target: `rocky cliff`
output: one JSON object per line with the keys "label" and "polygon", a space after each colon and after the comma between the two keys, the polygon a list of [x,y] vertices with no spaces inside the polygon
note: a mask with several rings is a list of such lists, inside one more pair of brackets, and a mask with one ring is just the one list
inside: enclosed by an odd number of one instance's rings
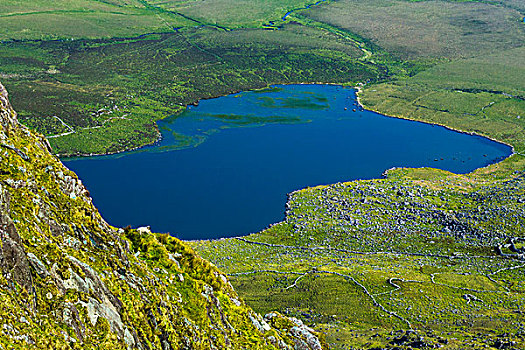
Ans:
{"label": "rocky cliff", "polygon": [[323,349],[324,345],[314,332],[297,320],[286,318],[276,313],[269,314],[264,318],[252,311],[238,296],[224,274],[212,265],[199,257],[184,243],[167,235],[155,234],[146,229],[116,229],[106,223],[93,205],[89,193],[74,173],[65,168],[57,158],[51,155],[49,145],[43,136],[34,134],[18,123],[4,88],[0,85],[0,338],[1,348],[90,349],[289,349]]}

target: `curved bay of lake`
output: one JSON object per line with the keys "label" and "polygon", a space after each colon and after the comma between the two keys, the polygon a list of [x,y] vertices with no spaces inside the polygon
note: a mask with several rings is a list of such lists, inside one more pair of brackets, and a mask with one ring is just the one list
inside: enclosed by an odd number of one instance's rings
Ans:
{"label": "curved bay of lake", "polygon": [[258,91],[245,92],[203,101],[196,107],[191,105],[183,114],[158,122],[164,139],[157,145],[116,155],[69,160],[64,163],[79,175],[90,192],[96,205],[105,219],[112,225],[123,227],[129,225],[135,227],[149,225],[155,232],[166,232],[183,239],[207,239],[243,235],[258,231],[283,219],[287,193],[310,186],[360,179],[379,178],[384,170],[395,166],[412,167],[430,166],[458,173],[466,173],[502,159],[511,154],[511,147],[482,137],[469,135],[433,125],[387,117],[358,108],[354,89],[331,85],[284,85]]}

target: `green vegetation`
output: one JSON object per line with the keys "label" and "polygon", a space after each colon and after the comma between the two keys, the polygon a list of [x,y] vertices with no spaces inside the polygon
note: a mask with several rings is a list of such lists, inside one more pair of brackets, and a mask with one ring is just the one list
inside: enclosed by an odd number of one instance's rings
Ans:
{"label": "green vegetation", "polygon": [[131,0],[100,1],[94,0],[61,0],[57,1],[39,0],[29,2],[18,0],[4,0],[0,6],[0,40],[44,40],[64,38],[90,38],[129,37],[152,32],[169,32],[175,27],[192,26],[194,22],[176,14],[152,10],[145,7],[141,1]]}
{"label": "green vegetation", "polygon": [[185,243],[167,235],[151,233],[148,228],[132,229],[117,229],[109,226],[100,216],[80,180],[49,152],[45,138],[19,125],[8,101],[4,88],[0,85],[0,313],[3,326],[0,332],[0,348],[16,349],[281,349],[301,341],[322,346],[323,340],[299,322],[274,313],[265,321],[240,299],[225,276],[214,266],[200,258]]}
{"label": "green vegetation", "polygon": [[525,47],[522,47],[485,56],[438,65],[409,78],[381,84],[364,89],[361,100],[368,108],[394,116],[430,122],[444,125],[465,131],[488,136],[513,145],[516,152],[523,153],[525,148]]}
{"label": "green vegetation", "polygon": [[227,0],[182,1],[178,0],[146,0],[148,4],[159,7],[166,10],[176,12],[199,21],[201,23],[209,25],[214,25],[224,28],[232,29],[239,28],[257,28],[272,21],[278,21],[288,12],[316,2],[316,0],[239,0],[234,2]]}
{"label": "green vegetation", "polygon": [[[313,187],[290,194],[285,221],[242,239],[190,242],[191,246],[228,275],[239,295],[259,314],[275,311],[298,318],[325,334],[333,349],[471,348],[525,348],[523,240],[525,239],[525,33],[523,2],[519,0],[336,0],[305,9],[308,0],[271,1],[36,0],[30,4],[9,0],[0,5],[0,77],[12,92],[13,102],[25,124],[47,135],[55,153],[66,155],[117,152],[154,142],[159,137],[155,121],[169,116],[175,117],[188,103],[247,89],[263,88],[274,83],[327,82],[349,85],[361,83],[360,102],[367,108],[396,117],[439,124],[467,132],[478,133],[511,144],[517,153],[502,162],[462,176],[434,169],[391,169],[385,179]],[[236,318],[251,312],[242,304],[241,311],[232,305],[237,300],[233,290],[223,283],[218,270],[193,256],[191,251],[176,239],[130,229],[119,236],[130,245],[128,258],[136,264],[133,276],[156,276],[150,282],[161,290],[150,298],[163,306],[157,295],[179,293],[189,299],[189,316],[208,324],[199,298],[203,283],[210,285],[241,331],[235,341],[245,347],[265,347],[253,325]],[[49,266],[65,264],[50,247],[34,241],[49,230],[32,219],[39,214],[38,198],[45,198],[44,192],[56,193],[59,205],[53,212],[66,222],[66,243],[101,234],[99,214],[46,183],[37,197],[28,192],[11,191],[16,194],[14,218],[30,251],[48,255]],[[9,148],[2,152],[2,185],[17,183],[7,179],[27,179],[27,167]],[[143,307],[135,298],[125,299],[126,321],[135,327],[144,327],[147,317],[135,312]],[[280,330],[270,332],[290,345],[292,321],[276,314],[267,321]],[[197,284],[197,289],[152,283],[168,278],[161,271],[180,273]],[[3,294],[2,318],[21,329],[19,309],[11,316],[14,294]],[[104,280],[113,293],[126,296],[134,293],[123,280],[104,272]],[[101,340],[93,346],[118,342],[102,321],[87,332]],[[99,272],[121,264],[123,259],[98,253],[93,265]],[[14,146],[32,155],[42,153],[20,136]],[[232,123],[257,123],[257,117],[225,115],[224,119]],[[50,340],[58,343],[59,331],[51,322],[34,328],[50,327]],[[184,256],[180,268],[166,259],[172,251]],[[40,159],[28,173],[35,173],[59,187],[42,173]],[[67,251],[86,262],[86,252],[72,248]],[[144,338],[153,343],[158,340],[146,326]],[[39,298],[39,306],[53,308],[52,303]],[[169,331],[188,329],[175,322]],[[85,239],[85,246],[96,245],[97,239]],[[201,332],[198,339],[216,339]],[[71,293],[60,298],[81,298]],[[283,22],[283,14],[295,9]]]}
{"label": "green vegetation", "polygon": [[21,121],[48,136],[55,152],[64,155],[118,152],[152,143],[159,137],[155,121],[180,112],[183,106],[203,98],[213,97],[248,89],[264,87],[271,83],[284,83],[321,81],[338,83],[362,81],[378,75],[376,67],[355,60],[361,53],[352,47],[345,46],[345,40],[331,33],[295,25],[287,25],[281,31],[252,30],[240,33],[226,32],[204,28],[180,34],[163,34],[131,40],[80,40],[69,42],[8,43],[0,47],[3,81],[11,93],[13,104],[19,111]]}
{"label": "green vegetation", "polygon": [[326,5],[322,5],[314,11],[299,12],[298,15],[307,17],[365,37],[374,44],[403,59],[426,59],[470,57],[522,45],[524,32],[522,22],[523,15],[519,11],[483,2],[465,1],[421,1],[413,2],[401,0],[342,0]]}

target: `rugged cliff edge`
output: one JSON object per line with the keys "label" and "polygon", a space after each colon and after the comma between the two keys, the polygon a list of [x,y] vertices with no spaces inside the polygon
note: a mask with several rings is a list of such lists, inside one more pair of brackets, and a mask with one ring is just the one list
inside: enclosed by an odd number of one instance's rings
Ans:
{"label": "rugged cliff edge", "polygon": [[51,155],[49,145],[43,136],[34,134],[19,123],[9,103],[6,90],[0,85],[0,344],[0,348],[91,349],[227,349],[321,349],[326,347],[317,334],[297,320],[272,313],[262,317],[251,310],[238,296],[226,277],[214,266],[199,257],[181,241],[166,235],[152,233],[147,229],[114,229],[103,220],[94,206],[88,192],[74,173],[65,168],[57,158]]}

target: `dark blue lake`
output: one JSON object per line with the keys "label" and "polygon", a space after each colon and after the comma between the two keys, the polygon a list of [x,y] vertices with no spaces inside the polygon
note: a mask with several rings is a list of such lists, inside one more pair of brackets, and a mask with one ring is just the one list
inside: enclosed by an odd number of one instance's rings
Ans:
{"label": "dark blue lake", "polygon": [[384,170],[396,166],[420,167],[428,166],[449,170],[456,173],[466,173],[504,158],[511,153],[510,147],[484,138],[455,132],[442,127],[392,118],[357,108],[354,89],[330,85],[288,85],[255,92],[246,92],[200,102],[199,107],[191,106],[182,115],[158,122],[164,138],[159,145],[112,156],[84,158],[65,162],[85,183],[102,215],[110,224],[121,227],[150,225],[155,232],[166,232],[183,239],[199,239],[235,236],[256,232],[283,219],[287,193],[304,187],[360,179],[379,178]]}

